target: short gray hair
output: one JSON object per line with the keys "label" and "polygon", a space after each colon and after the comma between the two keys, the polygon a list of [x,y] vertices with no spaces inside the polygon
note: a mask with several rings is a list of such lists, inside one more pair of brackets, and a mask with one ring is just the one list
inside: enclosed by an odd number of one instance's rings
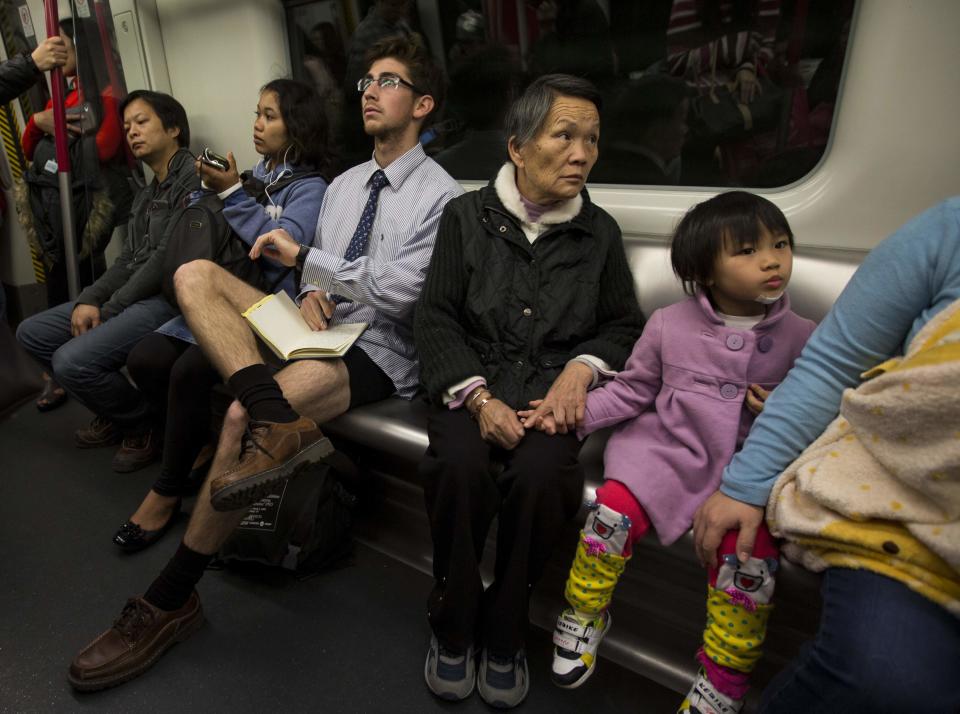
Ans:
{"label": "short gray hair", "polygon": [[508,138],[513,139],[515,147],[519,149],[537,135],[541,130],[557,96],[566,96],[582,98],[592,102],[599,113],[602,103],[600,92],[589,80],[567,74],[548,74],[535,79],[511,106],[506,117],[505,126]]}

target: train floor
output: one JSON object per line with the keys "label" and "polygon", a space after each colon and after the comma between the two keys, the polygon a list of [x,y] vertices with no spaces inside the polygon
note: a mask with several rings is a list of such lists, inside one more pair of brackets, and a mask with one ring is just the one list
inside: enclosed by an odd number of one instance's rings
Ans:
{"label": "train floor", "polygon": [[[279,572],[258,576],[226,570],[207,573],[198,587],[207,617],[207,624],[138,679],[99,693],[76,694],[65,680],[67,667],[73,654],[111,624],[129,595],[141,593],[171,555],[185,526],[182,521],[155,547],[128,557],[110,543],[113,532],[129,516],[157,474],[157,465],[124,476],[110,471],[111,449],[79,451],[72,444],[72,432],[91,416],[75,402],[43,415],[29,402],[0,424],[0,573],[0,712],[287,712],[477,712],[490,710],[476,694],[466,702],[450,704],[434,699],[423,682],[423,660],[429,636],[424,601],[431,582],[426,575],[359,542],[347,563],[302,582]],[[532,687],[521,712],[672,712],[678,703],[675,693],[602,659],[592,679],[577,691],[560,690],[549,683],[550,634],[533,628],[529,645]]]}

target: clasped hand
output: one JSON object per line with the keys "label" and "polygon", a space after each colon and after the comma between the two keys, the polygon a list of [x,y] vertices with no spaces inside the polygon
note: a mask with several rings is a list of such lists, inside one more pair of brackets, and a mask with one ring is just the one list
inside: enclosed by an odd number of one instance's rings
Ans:
{"label": "clasped hand", "polygon": [[558,433],[565,434],[573,431],[581,425],[584,417],[587,391],[593,379],[593,371],[588,365],[578,361],[570,361],[551,386],[544,399],[530,401],[531,409],[518,411],[518,415],[525,429],[537,429],[551,435]]}

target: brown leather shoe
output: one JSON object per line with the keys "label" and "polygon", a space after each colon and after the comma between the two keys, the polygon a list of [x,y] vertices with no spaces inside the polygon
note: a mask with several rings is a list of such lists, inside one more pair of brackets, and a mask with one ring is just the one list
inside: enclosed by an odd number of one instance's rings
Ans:
{"label": "brown leather shoe", "polygon": [[121,446],[115,454],[112,461],[112,470],[118,473],[126,473],[133,472],[147,466],[155,461],[160,457],[162,450],[156,434],[151,430],[145,434],[125,437],[122,441]]}
{"label": "brown leather shoe", "polygon": [[97,415],[86,428],[78,429],[75,433],[75,445],[79,448],[96,448],[115,444],[121,442],[121,435],[111,420]]}
{"label": "brown leather shoe", "polygon": [[211,484],[211,503],[214,509],[220,511],[235,510],[246,507],[267,495],[276,484],[291,477],[307,464],[320,461],[334,451],[333,446],[313,421],[305,417],[291,423],[261,422],[251,421],[243,438],[240,456],[236,465],[214,478]]}
{"label": "brown leather shoe", "polygon": [[198,595],[194,590],[184,607],[172,612],[158,609],[139,597],[129,599],[113,626],[88,645],[75,657],[70,666],[68,680],[75,689],[82,691],[93,691],[118,685],[138,676],[148,669],[173,645],[188,638],[204,623],[204,617]]}

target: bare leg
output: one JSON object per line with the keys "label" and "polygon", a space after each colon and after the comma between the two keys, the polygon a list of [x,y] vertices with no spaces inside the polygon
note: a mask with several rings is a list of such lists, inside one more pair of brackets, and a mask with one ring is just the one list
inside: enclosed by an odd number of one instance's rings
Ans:
{"label": "bare leg", "polygon": [[[234,402],[227,411],[216,454],[208,476],[200,492],[184,537],[184,543],[195,552],[211,555],[217,552],[246,514],[246,510],[220,512],[213,509],[210,502],[210,480],[235,464],[239,458],[240,440],[247,423],[247,413],[238,402]],[[346,411],[350,397],[348,372],[342,360],[305,360],[292,363],[278,373],[277,379],[287,399],[297,412],[318,422],[326,421]]]}
{"label": "bare leg", "polygon": [[242,368],[262,362],[254,334],[240,313],[262,298],[264,294],[210,261],[198,260],[182,265],[175,273],[174,280],[178,301],[186,321],[204,352],[225,380]]}

